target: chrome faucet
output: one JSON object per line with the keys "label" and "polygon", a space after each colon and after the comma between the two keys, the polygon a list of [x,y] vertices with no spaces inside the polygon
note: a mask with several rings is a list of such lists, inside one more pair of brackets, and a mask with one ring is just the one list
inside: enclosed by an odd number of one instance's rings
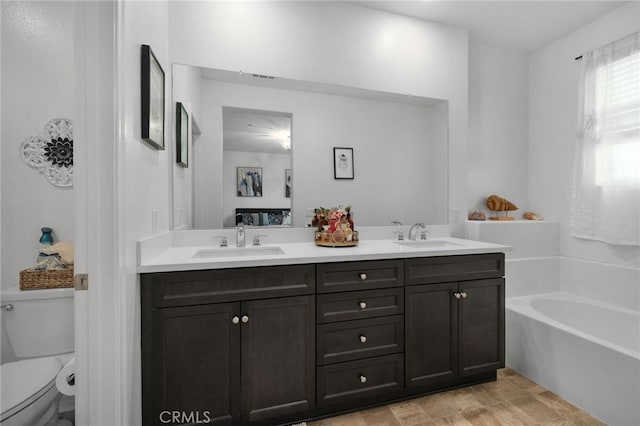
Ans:
{"label": "chrome faucet", "polygon": [[[401,230],[397,231],[394,231],[394,234],[398,234],[397,239],[397,240],[401,241],[404,240],[404,235],[402,229],[402,228],[399,229]],[[402,226],[402,223],[398,221],[392,221],[391,224],[395,226],[399,226],[400,227]]]}
{"label": "chrome faucet", "polygon": [[417,240],[416,236],[414,234],[414,230],[421,228],[426,231],[426,227],[424,223],[417,223],[413,225],[410,228],[408,235],[408,239],[411,240]]}
{"label": "chrome faucet", "polygon": [[245,234],[245,224],[241,223],[237,225],[237,235],[236,246],[239,247],[245,247],[246,243]]}
{"label": "chrome faucet", "polygon": [[227,239],[226,236],[215,236],[211,238],[217,239],[221,240],[220,241],[219,247],[228,247]]}
{"label": "chrome faucet", "polygon": [[253,246],[261,246],[261,242],[260,238],[262,237],[266,237],[267,235],[262,234],[258,234],[254,236],[253,241]]}

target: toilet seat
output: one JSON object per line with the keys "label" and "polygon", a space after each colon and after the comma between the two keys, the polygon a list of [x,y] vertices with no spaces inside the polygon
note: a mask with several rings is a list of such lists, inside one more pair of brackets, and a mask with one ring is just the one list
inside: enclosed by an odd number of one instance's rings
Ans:
{"label": "toilet seat", "polygon": [[[4,364],[0,366],[3,385],[1,395],[1,406],[3,411],[0,416],[0,421],[5,421],[21,411],[30,405],[52,389],[55,385],[55,379],[62,366],[61,360],[55,356],[44,357],[21,360]],[[10,384],[11,386],[4,386]]]}

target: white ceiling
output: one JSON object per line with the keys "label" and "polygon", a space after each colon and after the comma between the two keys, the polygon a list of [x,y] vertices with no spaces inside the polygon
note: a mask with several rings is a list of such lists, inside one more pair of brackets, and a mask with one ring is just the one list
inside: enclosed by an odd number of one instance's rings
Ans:
{"label": "white ceiling", "polygon": [[286,113],[229,107],[223,107],[223,150],[228,151],[257,152],[284,154],[289,154],[290,150],[283,148],[280,142],[283,136],[291,133],[291,113]]}
{"label": "white ceiling", "polygon": [[471,38],[491,45],[515,49],[527,52],[532,52],[586,24],[630,2],[631,1],[522,1],[518,0],[504,1],[464,1],[451,0],[447,1],[357,1],[359,5],[399,14],[420,19],[468,29]]}

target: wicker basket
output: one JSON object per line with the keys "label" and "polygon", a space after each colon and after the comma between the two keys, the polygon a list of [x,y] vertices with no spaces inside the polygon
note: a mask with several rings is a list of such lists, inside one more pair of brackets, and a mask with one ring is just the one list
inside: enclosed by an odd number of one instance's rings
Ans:
{"label": "wicker basket", "polygon": [[40,271],[24,270],[20,272],[20,280],[19,285],[21,290],[30,290],[74,287],[74,271],[73,267],[68,269],[58,270]]}

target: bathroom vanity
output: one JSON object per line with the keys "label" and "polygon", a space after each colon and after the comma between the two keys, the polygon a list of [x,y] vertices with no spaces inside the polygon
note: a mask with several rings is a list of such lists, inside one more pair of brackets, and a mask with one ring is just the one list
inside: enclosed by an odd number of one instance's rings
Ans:
{"label": "bathroom vanity", "polygon": [[[141,268],[143,409],[143,424],[194,423],[228,424],[286,424],[442,390],[496,379],[496,370],[504,365],[504,246],[475,242],[476,246],[434,249],[368,247],[360,250],[315,248],[314,256],[295,246],[283,250],[285,254],[170,264],[166,258]],[[271,257],[272,266],[264,266],[264,257]],[[190,250],[176,248],[172,256]]]}

